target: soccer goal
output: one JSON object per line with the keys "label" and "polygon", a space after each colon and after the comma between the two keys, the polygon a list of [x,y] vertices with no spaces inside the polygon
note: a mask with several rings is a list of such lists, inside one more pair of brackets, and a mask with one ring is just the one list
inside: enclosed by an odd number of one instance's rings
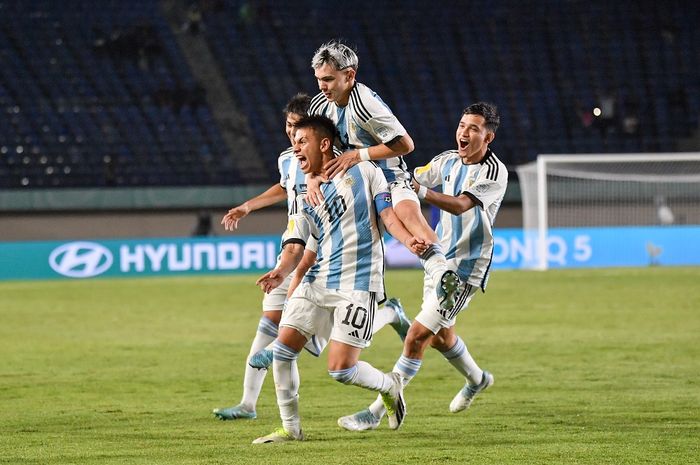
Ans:
{"label": "soccer goal", "polygon": [[536,245],[532,263],[526,264],[529,268],[548,269],[548,232],[550,228],[600,227],[613,226],[692,225],[700,225],[700,153],[650,153],[644,154],[597,154],[539,155],[536,161],[517,167],[523,207],[523,226],[525,237]]}

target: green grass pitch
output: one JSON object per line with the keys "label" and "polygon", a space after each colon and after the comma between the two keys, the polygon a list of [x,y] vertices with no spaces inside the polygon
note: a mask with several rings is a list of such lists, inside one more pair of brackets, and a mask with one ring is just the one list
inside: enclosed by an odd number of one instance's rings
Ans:
{"label": "green grass pitch", "polygon": [[[244,361],[259,318],[261,297],[252,275],[185,278],[0,283],[0,463],[14,464],[469,464],[679,464],[700,462],[700,268],[649,268],[535,272],[494,271],[487,294],[476,296],[469,310],[459,315],[457,328],[480,365],[494,373],[496,382],[467,412],[449,414],[448,403],[464,381],[436,351],[428,351],[422,369],[407,390],[408,416],[402,429],[390,432],[384,423],[376,432],[348,433],[336,426],[337,417],[365,407],[374,397],[362,389],[337,383],[326,374],[325,359],[301,356],[301,415],[308,442],[255,446],[250,441],[279,427],[271,373],[267,378],[258,407],[258,420],[219,422],[211,414],[212,408],[237,404],[240,397]],[[401,298],[410,316],[417,314],[422,280],[419,271],[391,271],[386,278],[390,293]],[[378,334],[362,358],[385,370],[390,370],[402,347],[391,327]]]}

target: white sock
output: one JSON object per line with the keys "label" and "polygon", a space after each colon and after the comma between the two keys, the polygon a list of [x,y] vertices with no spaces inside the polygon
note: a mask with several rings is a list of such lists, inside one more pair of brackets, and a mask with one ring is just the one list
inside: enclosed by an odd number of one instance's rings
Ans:
{"label": "white sock", "polygon": [[431,277],[432,281],[436,287],[439,285],[443,274],[447,271],[447,267],[446,258],[439,244],[433,244],[419,257],[427,275]]}
{"label": "white sock", "polygon": [[[401,374],[404,387],[408,384],[417,373],[421,366],[423,360],[417,359],[412,359],[401,355],[394,366],[392,371],[397,372]],[[378,396],[376,400],[369,406],[369,409],[375,417],[381,419],[386,413],[386,409],[382,400],[381,396]]]}
{"label": "white sock", "polygon": [[445,358],[464,376],[468,379],[469,384],[474,385],[478,384],[482,381],[483,373],[481,369],[476,363],[468,351],[466,345],[460,337],[457,337],[457,341],[453,347],[447,351],[442,353]]}
{"label": "white sock", "polygon": [[299,376],[297,364],[297,360],[299,353],[276,340],[273,351],[274,355],[272,365],[276,391],[277,401],[283,426],[286,431],[293,435],[298,436],[301,430],[300,419],[298,411],[298,400]]}
{"label": "white sock", "polygon": [[362,361],[358,361],[356,365],[346,369],[334,371],[329,371],[329,374],[336,380],[345,384],[350,384],[374,391],[387,392],[392,388],[393,381],[391,376],[382,372],[366,362]]}
{"label": "white sock", "polygon": [[372,330],[374,335],[382,328],[388,324],[396,323],[400,322],[397,313],[391,309],[387,307],[383,305],[376,309],[375,317]]}
{"label": "white sock", "polygon": [[258,398],[268,370],[262,370],[250,367],[248,364],[248,360],[251,356],[264,348],[277,338],[278,326],[270,320],[263,316],[260,320],[257,331],[252,343],[248,357],[246,360],[243,387],[243,395],[241,401],[242,406],[247,410],[251,412],[255,411]]}

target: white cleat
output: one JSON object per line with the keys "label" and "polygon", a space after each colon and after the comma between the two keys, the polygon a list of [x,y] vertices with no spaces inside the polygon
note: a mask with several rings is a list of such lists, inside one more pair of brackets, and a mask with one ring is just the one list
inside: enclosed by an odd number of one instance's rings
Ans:
{"label": "white cleat", "polygon": [[376,429],[380,424],[380,419],[374,416],[374,415],[368,408],[352,415],[342,417],[338,419],[338,425],[348,431],[363,431]]}
{"label": "white cleat", "polygon": [[476,395],[488,388],[494,384],[494,377],[489,371],[483,371],[482,381],[476,385],[472,385],[466,384],[456,395],[451,402],[449,408],[450,412],[455,413],[465,410],[470,407]]}

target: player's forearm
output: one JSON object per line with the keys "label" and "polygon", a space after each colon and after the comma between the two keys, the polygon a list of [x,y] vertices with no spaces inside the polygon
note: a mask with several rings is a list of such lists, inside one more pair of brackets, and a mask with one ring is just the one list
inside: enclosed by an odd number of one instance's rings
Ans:
{"label": "player's forearm", "polygon": [[288,299],[300,283],[303,277],[310,268],[315,262],[316,258],[316,254],[307,250],[304,253],[303,257],[297,266],[295,270],[295,274],[292,280],[291,280],[287,295]]}
{"label": "player's forearm", "polygon": [[[405,155],[413,151],[414,147],[413,141],[408,134],[406,134],[393,141],[391,141],[386,144],[381,144],[365,148],[359,150],[366,150],[370,160],[380,160],[393,158]],[[360,161],[362,161],[361,151],[357,150],[360,157]]]}
{"label": "player's forearm", "polygon": [[304,250],[304,244],[294,242],[285,244],[280,255],[280,260],[279,264],[276,268],[281,275],[285,277],[287,276],[297,267],[303,256]]}
{"label": "player's forearm", "polygon": [[425,194],[424,200],[430,204],[435,206],[454,215],[459,215],[467,211],[476,205],[472,199],[466,195],[452,196],[441,193],[428,189]]}
{"label": "player's forearm", "polygon": [[255,211],[273,205],[286,199],[286,191],[279,184],[275,184],[267,190],[259,195],[245,202],[250,212],[251,211]]}

